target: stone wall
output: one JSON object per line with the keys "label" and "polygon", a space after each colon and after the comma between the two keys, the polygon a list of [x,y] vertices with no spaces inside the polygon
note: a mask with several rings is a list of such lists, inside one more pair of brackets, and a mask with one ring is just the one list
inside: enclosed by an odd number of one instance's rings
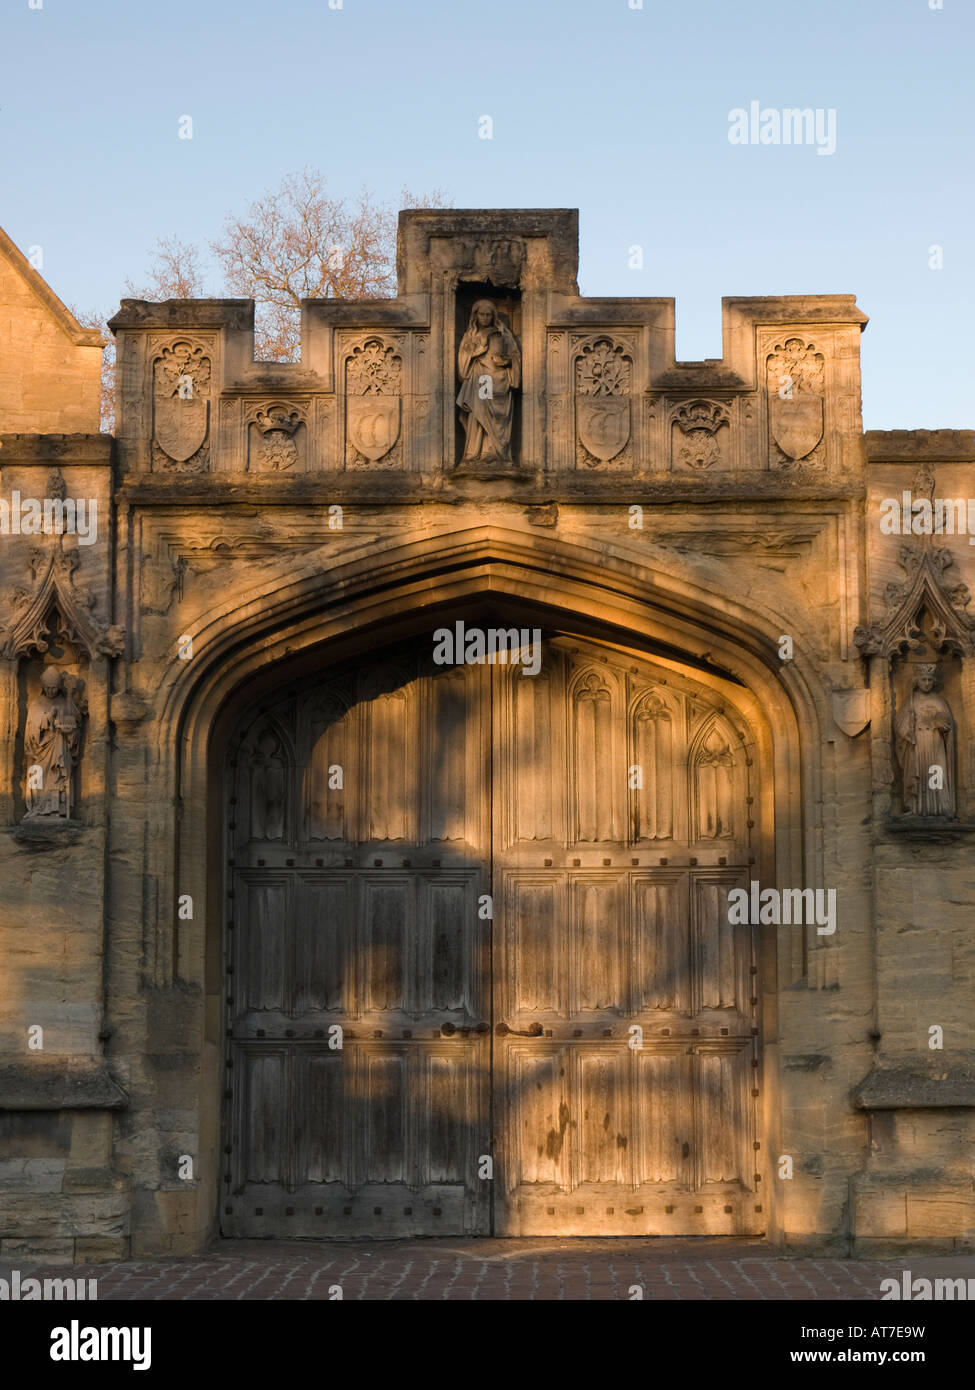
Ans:
{"label": "stone wall", "polygon": [[[881,500],[904,489],[967,497],[975,451],[970,433],[862,434],[858,347],[865,319],[849,295],[724,300],[722,361],[675,362],[672,301],[582,299],[577,292],[574,212],[403,213],[398,299],[364,304],[307,302],[301,365],[256,364],[249,301],[124,302],[117,318],[119,424],[111,468],[108,439],[5,436],[4,490],[43,497],[55,465],[69,494],[97,495],[109,525],[97,545],[74,548],[52,536],[31,584],[30,540],[3,541],[6,749],[4,879],[16,887],[4,913],[1,953],[15,967],[3,1001],[4,1081],[0,1089],[0,1254],[30,1243],[48,1255],[192,1252],[215,1230],[221,1170],[222,890],[220,779],[224,744],[236,709],[295,675],[389,638],[429,632],[438,611],[486,602],[685,663],[743,711],[763,758],[756,872],[763,884],[837,891],[836,933],[768,923],[762,933],[764,1199],[770,1240],[789,1247],[876,1250],[971,1247],[974,1240],[972,947],[966,926],[975,887],[968,833],[975,818],[971,620],[963,585],[975,562],[966,537],[912,537],[913,553],[878,524]],[[88,714],[74,825],[39,830],[24,820],[22,728],[44,659],[30,621],[60,604],[70,610],[63,665],[87,672]],[[521,361],[509,447],[488,458],[468,457],[455,403],[464,329],[482,298],[502,305]],[[911,818],[894,745],[923,639],[943,671],[958,744],[954,814]],[[59,1052],[28,1055],[25,1029],[44,1014]]]}
{"label": "stone wall", "polygon": [[0,433],[98,431],[99,423],[101,380],[101,341],[99,332],[83,328],[0,228]]}

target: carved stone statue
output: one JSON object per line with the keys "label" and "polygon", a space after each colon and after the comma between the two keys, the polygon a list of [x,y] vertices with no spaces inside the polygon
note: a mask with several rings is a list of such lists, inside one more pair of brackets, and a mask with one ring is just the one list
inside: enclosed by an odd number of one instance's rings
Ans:
{"label": "carved stone statue", "polygon": [[70,819],[72,811],[72,773],[78,759],[81,739],[82,710],[73,697],[79,687],[72,677],[70,689],[66,689],[65,674],[53,666],[45,668],[41,677],[41,694],[29,702],[25,733],[25,749],[28,810],[24,820],[47,818]]}
{"label": "carved stone statue", "polygon": [[512,463],[511,441],[514,412],[514,392],[519,389],[521,380],[521,355],[518,341],[494,303],[483,298],[473,305],[468,326],[461,341],[458,354],[459,372],[462,382],[457,398],[465,431],[464,461]]}
{"label": "carved stone statue", "polygon": [[[897,716],[895,728],[895,743],[897,758],[902,770],[904,814],[926,816],[955,816],[954,756],[955,744],[955,721],[947,701],[934,691],[938,676],[937,664],[918,665],[911,695]],[[941,769],[940,777],[935,771]]]}

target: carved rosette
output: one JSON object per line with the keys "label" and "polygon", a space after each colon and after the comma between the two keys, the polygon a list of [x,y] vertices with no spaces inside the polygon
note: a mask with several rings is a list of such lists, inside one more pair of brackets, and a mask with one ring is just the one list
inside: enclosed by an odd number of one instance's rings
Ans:
{"label": "carved rosette", "polygon": [[676,465],[701,470],[727,466],[728,460],[723,449],[721,431],[730,426],[730,416],[726,404],[704,400],[695,400],[682,403],[672,411],[672,455]]}
{"label": "carved rosette", "polygon": [[825,425],[825,357],[812,343],[796,336],[777,341],[766,357],[766,367],[770,466],[786,468],[801,460],[811,466],[822,466],[825,461],[824,429]]}
{"label": "carved rosette", "polygon": [[277,472],[295,469],[300,457],[299,436],[302,426],[307,426],[307,408],[305,404],[282,400],[276,400],[261,404],[253,404],[246,413],[245,420],[248,428],[249,450],[248,471],[260,472]]}
{"label": "carved rosette", "polygon": [[625,467],[631,452],[628,448],[632,427],[631,389],[634,354],[632,346],[603,335],[593,338],[577,340],[574,346],[574,379],[576,412],[577,464],[595,470],[614,461],[617,467]]}
{"label": "carved rosette", "polygon": [[384,468],[403,467],[402,448],[400,441],[403,371],[402,341],[389,342],[384,337],[370,336],[352,347],[345,358],[346,402],[346,467],[365,468],[381,463]]}
{"label": "carved rosette", "polygon": [[205,344],[189,338],[181,338],[161,347],[153,361],[153,425],[152,466],[158,470],[197,473],[208,470],[210,458],[209,433],[210,427],[211,365],[210,348]]}

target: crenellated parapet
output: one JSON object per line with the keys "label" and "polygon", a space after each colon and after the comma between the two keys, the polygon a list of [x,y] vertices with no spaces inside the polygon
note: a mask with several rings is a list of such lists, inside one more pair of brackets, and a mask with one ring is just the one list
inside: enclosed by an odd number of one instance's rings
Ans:
{"label": "crenellated parapet", "polygon": [[124,301],[112,324],[118,338],[120,377],[119,461],[125,477],[164,479],[273,479],[286,489],[301,475],[326,476],[330,484],[464,485],[473,477],[586,495],[649,481],[695,494],[855,487],[861,476],[859,336],[866,320],[850,295],[723,299],[721,361],[676,361],[673,299],[581,297],[577,288],[577,213],[555,211],[407,211],[400,215],[398,298],[373,301],[304,301],[300,364],[262,363],[253,359],[253,303],[239,300]]}

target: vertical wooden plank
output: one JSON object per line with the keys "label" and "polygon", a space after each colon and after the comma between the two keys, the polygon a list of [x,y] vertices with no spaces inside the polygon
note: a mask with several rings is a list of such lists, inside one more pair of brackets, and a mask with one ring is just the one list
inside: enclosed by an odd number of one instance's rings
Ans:
{"label": "vertical wooden plank", "polygon": [[512,1042],[507,1045],[506,1106],[508,1127],[510,1160],[506,1166],[506,1186],[509,1190],[523,1185],[554,1184],[561,1188],[567,1186],[567,1168],[566,1135],[570,1119],[564,1080],[565,1063],[564,1050],[542,1043],[535,1045]]}
{"label": "vertical wooden plank", "polygon": [[407,1072],[408,1048],[370,1044],[362,1049],[364,1066],[363,1182],[410,1184],[412,1177],[408,1145],[410,1110],[409,1078]]}
{"label": "vertical wooden plank", "polygon": [[420,1104],[421,1140],[419,1160],[419,1180],[421,1184],[473,1185],[475,1179],[469,1156],[470,1103],[471,1099],[467,1072],[471,1060],[469,1050],[453,1047],[449,1050],[426,1052],[423,1065],[422,1088],[417,1091],[413,1101]]}
{"label": "vertical wooden plank", "polygon": [[570,881],[570,994],[567,1012],[577,1016],[590,1011],[621,1010],[623,979],[621,959],[621,941],[623,926],[624,881],[620,876],[573,875]]}
{"label": "vertical wooden plank", "polygon": [[369,875],[361,878],[361,938],[364,961],[363,1006],[364,1012],[405,1011],[409,1005],[407,983],[412,953],[413,923],[412,880],[404,875],[390,876]]}
{"label": "vertical wooden plank", "polygon": [[295,1120],[294,1131],[296,1184],[300,1186],[306,1182],[347,1185],[349,1181],[349,1107],[353,1069],[348,1064],[348,1054],[339,1051],[295,1050]]}
{"label": "vertical wooden plank", "polygon": [[693,1058],[697,1120],[696,1152],[698,1184],[745,1181],[741,1160],[746,1140],[744,1129],[747,1112],[742,1094],[746,1080],[743,1062],[747,1063],[746,1049],[702,1049]]}
{"label": "vertical wooden plank", "polygon": [[535,677],[524,677],[507,668],[495,669],[495,689],[505,702],[501,724],[504,740],[501,751],[506,765],[512,774],[504,790],[504,798],[510,798],[514,839],[518,841],[547,841],[557,837],[559,830],[555,781],[559,766],[556,755],[556,741],[552,718],[563,710],[553,687],[559,668],[546,663]]}
{"label": "vertical wooden plank", "polygon": [[237,912],[240,924],[237,987],[240,1011],[263,1010],[288,1011],[291,1003],[289,984],[292,978],[292,938],[290,922],[290,881],[282,875],[268,875],[261,878],[238,876]]}
{"label": "vertical wooden plank", "polygon": [[473,982],[470,977],[473,938],[478,935],[478,922],[470,874],[451,880],[444,875],[433,878],[420,876],[418,922],[424,937],[422,962],[417,981],[416,1011],[461,1011],[469,1015],[474,1013]]}
{"label": "vertical wooden plank", "polygon": [[622,1073],[626,1058],[619,1048],[604,1047],[592,1048],[580,1046],[577,1050],[578,1100],[572,1108],[578,1118],[578,1132],[571,1132],[571,1144],[579,1151],[574,1176],[578,1183],[629,1184],[631,1127],[626,1088],[627,1077]]}
{"label": "vertical wooden plank", "polygon": [[574,678],[571,697],[573,802],[574,808],[574,840],[580,842],[614,841],[617,837],[615,811],[620,789],[624,786],[623,769],[616,760],[613,734],[614,702],[610,686],[599,671],[591,669]]}
{"label": "vertical wooden plank", "polygon": [[[637,1182],[654,1184],[679,1183],[687,1171],[694,1123],[689,1112],[690,1091],[686,1084],[684,1050],[655,1051],[646,1049],[634,1054],[634,1128],[636,1132],[637,1154],[635,1162]],[[688,1149],[687,1159],[684,1154],[685,1143]]]}
{"label": "vertical wooden plank", "polygon": [[295,1004],[297,1012],[319,1010],[344,1013],[351,992],[355,950],[353,876],[298,876],[295,884]]}
{"label": "vertical wooden plank", "polygon": [[561,942],[561,925],[564,921],[564,887],[561,875],[517,873],[508,875],[506,880],[504,925],[505,935],[507,1003],[504,1011],[507,1017],[526,1013],[557,1012],[564,1016],[567,1012],[562,965],[565,955]]}
{"label": "vertical wooden plank", "polygon": [[[354,770],[350,763],[351,744],[349,720],[335,710],[330,719],[325,711],[312,720],[313,739],[302,782],[302,796],[304,835],[307,840],[340,840],[352,838],[346,824],[347,795],[354,788]],[[339,773],[332,773],[329,769],[339,769],[342,787],[328,785],[339,780]]]}
{"label": "vertical wooden plank", "polygon": [[421,688],[425,710],[423,746],[424,755],[419,765],[425,785],[425,840],[432,841],[465,841],[468,791],[468,740],[471,734],[470,686],[472,679],[469,668],[463,667],[442,672],[424,681]]}
{"label": "vertical wooden plank", "polygon": [[736,925],[729,922],[728,893],[739,882],[740,874],[733,871],[723,875],[694,874],[691,881],[696,1007],[702,1009],[734,1009],[743,1014],[747,1012],[747,967],[751,957],[751,935],[754,928],[748,925]]}
{"label": "vertical wooden plank", "polygon": [[287,1146],[291,1128],[291,1116],[289,1112],[289,1051],[283,1047],[260,1048],[249,1046],[237,1052],[238,1083],[242,1100],[243,1142],[237,1161],[245,1182],[252,1183],[285,1185],[287,1181]]}
{"label": "vertical wooden plank", "polygon": [[686,881],[683,874],[661,872],[657,874],[633,874],[630,878],[631,907],[635,963],[634,976],[634,1006],[639,1011],[648,1009],[689,1013],[691,1006],[690,973],[690,932],[687,920]]}

